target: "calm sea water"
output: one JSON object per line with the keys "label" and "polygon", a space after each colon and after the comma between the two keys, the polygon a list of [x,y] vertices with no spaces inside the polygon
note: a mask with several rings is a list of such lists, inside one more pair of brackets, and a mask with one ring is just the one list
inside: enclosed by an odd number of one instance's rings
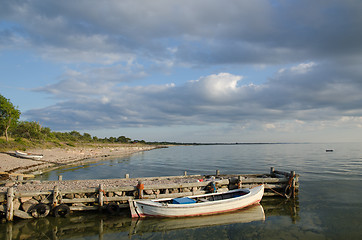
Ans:
{"label": "calm sea water", "polygon": [[[255,209],[249,209],[249,212],[240,212],[214,217],[187,218],[180,221],[165,219],[154,219],[138,221],[131,220],[125,212],[123,216],[113,216],[98,214],[75,214],[65,219],[48,218],[28,221],[20,221],[8,224],[0,224],[0,238],[27,239],[166,239],[355,239],[362,239],[362,231],[360,227],[362,220],[362,143],[328,144],[275,144],[200,146],[179,146],[139,153],[123,159],[113,159],[81,166],[64,168],[45,174],[42,179],[55,180],[62,174],[64,180],[79,179],[116,178],[123,177],[127,172],[132,177],[143,177],[181,175],[186,171],[190,174],[214,174],[217,169],[222,173],[268,173],[271,167],[284,171],[296,171],[300,176],[300,189],[298,198],[293,200],[274,198],[262,200],[265,220],[261,220]],[[326,152],[325,149],[333,149],[333,152]]]}

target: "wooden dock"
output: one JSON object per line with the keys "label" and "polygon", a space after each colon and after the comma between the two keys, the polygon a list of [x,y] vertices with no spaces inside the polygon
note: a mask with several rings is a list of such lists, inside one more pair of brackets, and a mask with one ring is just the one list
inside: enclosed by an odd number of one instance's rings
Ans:
{"label": "wooden dock", "polygon": [[278,196],[286,198],[294,198],[298,195],[299,184],[298,180],[299,176],[293,171],[289,172],[277,171],[272,167],[269,173],[263,174],[221,174],[217,169],[214,175],[187,175],[187,171],[181,176],[154,177],[144,178],[130,178],[127,173],[125,178],[117,179],[89,180],[78,180],[64,181],[60,179],[55,181],[20,180],[12,182],[7,182],[4,186],[0,186],[0,210],[7,221],[12,221],[15,217],[23,219],[40,218],[45,217],[51,214],[56,217],[61,216],[65,216],[74,211],[87,211],[104,210],[112,214],[118,214],[121,208],[128,208],[130,200],[139,198],[150,199],[171,197],[170,198],[203,194],[211,191],[210,187],[214,183],[218,192],[222,192],[238,188],[250,188],[261,184],[265,184],[265,190],[264,197],[274,196]]}

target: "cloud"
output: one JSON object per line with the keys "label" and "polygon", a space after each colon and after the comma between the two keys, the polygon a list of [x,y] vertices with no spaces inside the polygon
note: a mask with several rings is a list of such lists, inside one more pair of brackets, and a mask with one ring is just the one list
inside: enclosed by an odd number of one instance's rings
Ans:
{"label": "cloud", "polygon": [[293,72],[302,73],[300,74],[306,73],[311,70],[311,69],[315,64],[314,62],[311,62],[307,63],[302,63],[296,66],[291,67],[290,71],[291,70]]}
{"label": "cloud", "polygon": [[[362,107],[362,68],[362,30],[362,5],[361,1],[265,1],[222,1],[218,0],[184,1],[157,0],[151,1],[116,0],[105,3],[97,0],[81,0],[75,2],[30,0],[26,1],[2,1],[0,11],[0,50],[11,49],[30,52],[56,64],[65,71],[54,80],[33,90],[49,94],[58,103],[41,109],[33,109],[24,114],[30,119],[35,119],[56,130],[110,128],[148,126],[159,126],[225,124],[236,125],[241,128],[258,126],[266,131],[306,127],[310,122],[315,128],[320,121],[361,125]],[[261,65],[267,74],[259,79],[248,76],[248,69]],[[272,74],[268,68],[279,69]]]}
{"label": "cloud", "polygon": [[22,37],[17,46],[21,48],[24,42],[47,58],[59,61],[88,62],[107,64],[124,61],[131,56],[151,60],[164,60],[174,57],[178,63],[192,63],[198,65],[237,63],[269,64],[306,61],[312,57],[316,59],[361,53],[362,35],[360,28],[362,21],[361,15],[362,5],[359,1],[328,1],[328,3],[312,1],[295,2],[245,1],[212,1],[151,1],[109,1],[105,4],[96,0],[80,1],[71,4],[63,1],[52,2],[32,0],[32,1],[12,1],[2,3],[2,18],[8,23],[2,26],[2,42],[10,44],[15,36]]}
{"label": "cloud", "polygon": [[238,82],[242,79],[242,76],[236,76],[229,73],[218,73],[220,74],[215,74],[204,77],[202,77],[198,80],[194,81],[190,81],[188,86],[190,89],[194,89],[195,93],[193,94],[198,94],[202,96],[210,101],[215,103],[228,101],[233,99],[233,95],[237,94],[239,90],[237,86]]}
{"label": "cloud", "polygon": [[111,93],[113,88],[117,85],[123,83],[131,82],[131,81],[145,77],[147,74],[144,72],[142,67],[130,61],[125,67],[123,64],[109,66],[89,67],[82,68],[78,70],[68,69],[60,76],[58,78],[58,82],[34,89],[33,91],[50,93],[53,97],[62,99],[81,98],[79,97],[88,98],[93,98],[88,96],[107,95]]}
{"label": "cloud", "polygon": [[[26,116],[40,121],[51,128],[70,129],[96,129],[101,123],[104,128],[147,126],[197,125],[222,123],[239,124],[246,124],[253,121],[264,122],[265,129],[275,129],[279,121],[291,121],[298,125],[305,122],[324,121],[336,121],[342,117],[362,117],[362,97],[360,93],[362,89],[360,84],[344,84],[341,79],[344,75],[337,67],[333,68],[328,64],[314,64],[310,62],[299,64],[278,72],[265,83],[259,85],[242,83],[243,77],[227,73],[214,74],[190,81],[181,85],[172,84],[139,86],[117,86],[117,82],[110,81],[97,83],[78,85],[70,80],[60,81],[57,85],[42,89],[44,91],[58,91],[53,94],[66,96],[66,100],[48,108],[27,111]],[[71,73],[69,77],[73,74],[77,79],[79,73]],[[69,85],[73,86],[72,90]]]}

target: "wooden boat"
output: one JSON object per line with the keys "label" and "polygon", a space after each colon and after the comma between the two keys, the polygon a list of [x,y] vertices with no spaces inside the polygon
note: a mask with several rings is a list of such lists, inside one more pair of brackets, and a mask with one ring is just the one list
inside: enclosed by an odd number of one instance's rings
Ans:
{"label": "wooden boat", "polygon": [[264,185],[261,185],[254,188],[237,189],[221,193],[212,193],[180,198],[172,198],[149,200],[131,200],[130,202],[131,214],[133,218],[150,216],[155,217],[180,217],[195,216],[216,214],[226,212],[228,212],[243,208],[260,202],[264,193]]}
{"label": "wooden boat", "polygon": [[162,232],[174,230],[197,228],[204,228],[214,226],[219,226],[232,224],[247,223],[257,221],[265,221],[265,215],[263,207],[259,204],[256,204],[249,207],[228,213],[219,214],[203,216],[188,217],[174,218],[141,218],[133,219],[130,230],[130,235],[139,234],[143,234],[149,232]]}
{"label": "wooden boat", "polygon": [[15,155],[18,157],[31,159],[35,160],[39,160],[43,158],[43,155],[39,154],[29,153],[19,151],[15,151]]}

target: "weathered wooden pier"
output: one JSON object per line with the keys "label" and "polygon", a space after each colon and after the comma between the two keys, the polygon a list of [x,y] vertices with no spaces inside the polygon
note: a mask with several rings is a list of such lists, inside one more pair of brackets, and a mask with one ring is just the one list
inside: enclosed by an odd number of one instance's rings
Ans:
{"label": "weathered wooden pier", "polygon": [[186,171],[182,176],[153,177],[145,178],[130,178],[127,173],[125,178],[117,179],[89,180],[79,180],[63,181],[60,176],[59,181],[48,181],[26,180],[19,179],[12,182],[7,182],[0,187],[0,212],[7,221],[12,221],[15,217],[23,219],[42,218],[51,215],[58,217],[66,216],[73,211],[101,211],[105,210],[111,214],[118,214],[121,208],[129,208],[129,200],[137,198],[146,198],[150,199],[171,197],[169,198],[203,194],[212,191],[211,187],[216,186],[218,192],[222,192],[237,188],[250,188],[261,184],[265,184],[265,190],[264,197],[277,196],[288,198],[294,198],[298,195],[299,184],[298,180],[299,176],[294,171],[288,172],[278,171],[271,167],[269,174],[221,174],[217,169],[214,175],[188,175]]}

